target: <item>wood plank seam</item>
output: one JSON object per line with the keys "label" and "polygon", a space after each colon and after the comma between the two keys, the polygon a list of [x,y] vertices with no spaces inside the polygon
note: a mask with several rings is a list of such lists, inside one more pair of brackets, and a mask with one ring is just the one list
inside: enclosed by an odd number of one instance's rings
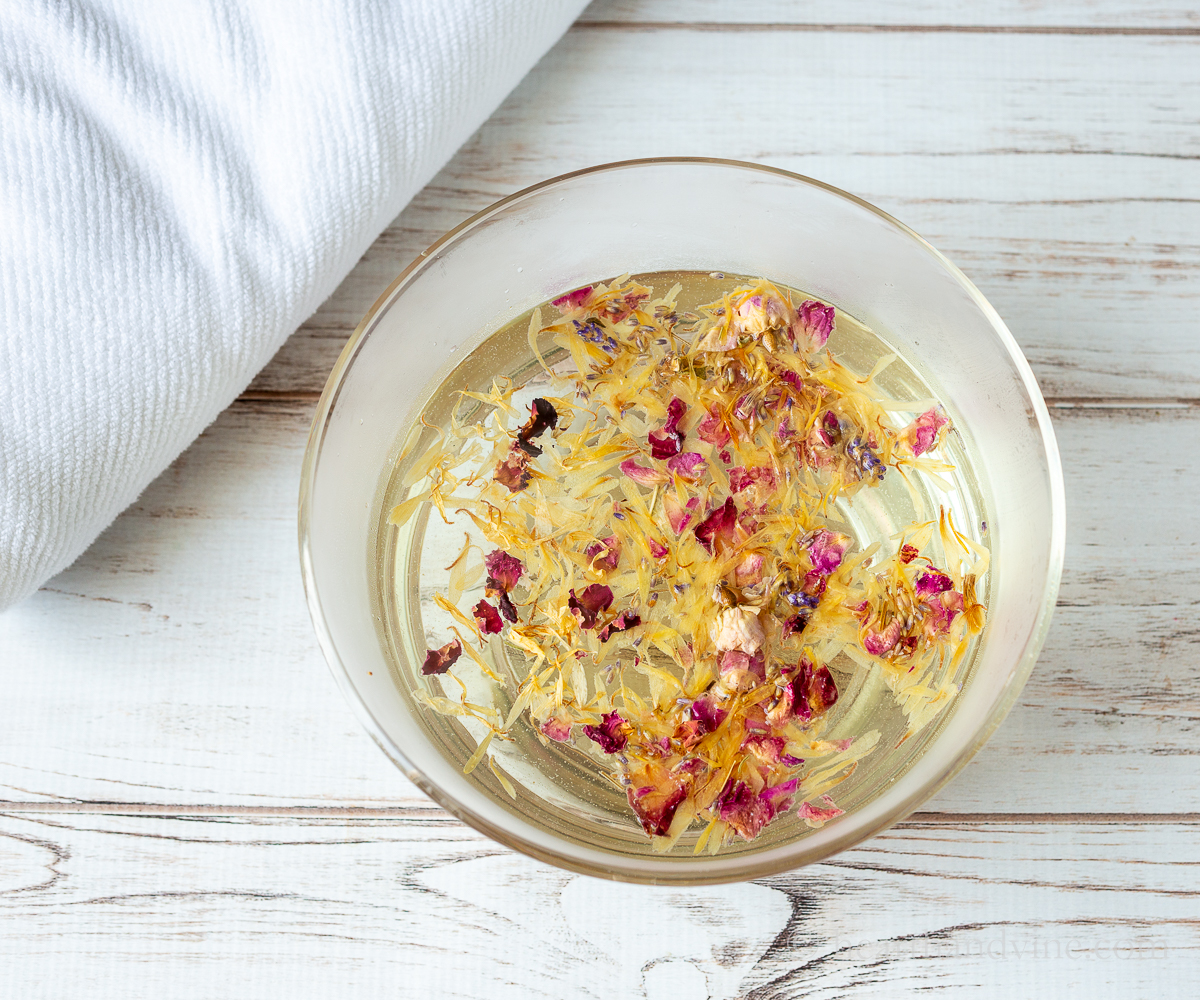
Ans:
{"label": "wood plank seam", "polygon": [[1200,27],[1163,27],[995,25],[959,25],[949,24],[927,25],[903,25],[836,23],[812,24],[757,22],[733,22],[625,21],[579,20],[571,27],[571,31],[593,30],[730,32],[877,33],[936,33],[1046,35],[1144,36],[1177,37],[1200,36]]}

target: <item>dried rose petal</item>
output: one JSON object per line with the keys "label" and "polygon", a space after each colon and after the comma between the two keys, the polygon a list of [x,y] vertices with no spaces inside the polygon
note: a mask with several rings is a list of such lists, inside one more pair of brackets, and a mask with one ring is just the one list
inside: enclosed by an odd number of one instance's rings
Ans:
{"label": "dried rose petal", "polygon": [[814,300],[805,300],[797,309],[797,318],[791,329],[801,348],[813,353],[825,346],[834,327],[835,308]]}
{"label": "dried rose petal", "polygon": [[572,721],[566,713],[560,708],[542,723],[539,729],[542,734],[557,742],[565,742],[571,740],[572,726]]}
{"label": "dried rose petal", "polygon": [[651,486],[667,482],[668,478],[665,474],[655,469],[639,465],[632,459],[627,459],[621,463],[619,467],[622,473],[641,485]]}
{"label": "dried rose petal", "polygon": [[703,470],[705,463],[704,456],[700,453],[686,452],[670,458],[667,463],[668,470],[688,478],[696,478]]}
{"label": "dried rose petal", "polygon": [[678,429],[678,424],[686,412],[686,404],[678,397],[673,397],[668,406],[666,422],[661,430],[650,432],[648,438],[652,457],[658,459],[667,459],[679,454],[685,434]]}
{"label": "dried rose petal", "polygon": [[792,717],[793,711],[794,693],[792,683],[785,686],[776,688],[775,694],[765,710],[765,719],[770,726],[781,726]]}
{"label": "dried rose petal", "polygon": [[802,633],[807,626],[811,616],[807,613],[801,612],[792,616],[785,620],[782,630],[782,638],[786,639],[792,635]]}
{"label": "dried rose petal", "polygon": [[953,589],[953,581],[949,575],[936,569],[925,572],[917,578],[915,588],[916,594],[922,598],[933,596],[949,590]]}
{"label": "dried rose petal", "polygon": [[942,435],[942,431],[950,422],[943,408],[939,405],[927,411],[919,416],[901,432],[900,439],[908,444],[914,456],[918,456],[936,447]]}
{"label": "dried rose petal", "polygon": [[729,443],[731,439],[730,434],[719,414],[718,408],[714,405],[708,409],[706,414],[697,425],[695,429],[697,436],[702,440],[719,448]]}
{"label": "dried rose petal", "polygon": [[930,607],[930,613],[925,616],[923,627],[925,634],[931,638],[948,633],[956,617],[963,611],[964,605],[963,595],[955,591],[943,592],[927,603]]}
{"label": "dried rose petal", "polygon": [[888,627],[881,632],[869,630],[863,640],[863,648],[872,655],[881,656],[895,647],[900,638],[902,629],[899,621],[893,621]]}
{"label": "dried rose petal", "polygon": [[765,763],[778,763],[786,743],[784,737],[775,737],[760,735],[752,735],[743,739],[742,750],[752,754]]}
{"label": "dried rose petal", "polygon": [[735,544],[738,509],[730,496],[722,506],[715,509],[694,529],[695,535],[702,545],[710,554],[714,554],[714,547],[719,549]]}
{"label": "dried rose petal", "polygon": [[740,332],[755,335],[765,332],[768,327],[768,319],[767,312],[762,295],[756,295],[747,298],[738,305],[734,312],[733,323]]}
{"label": "dried rose petal", "polygon": [[730,489],[732,493],[738,493],[757,485],[761,485],[766,489],[774,489],[776,485],[776,478],[773,470],[770,466],[739,467],[729,469]]}
{"label": "dried rose petal", "polygon": [[902,545],[899,553],[900,561],[904,564],[910,563],[919,556],[919,551],[916,547],[906,543]]}
{"label": "dried rose petal", "polygon": [[765,633],[756,613],[750,608],[734,607],[721,610],[710,624],[710,634],[717,652],[733,649],[737,649],[752,655],[761,648],[765,640]]}
{"label": "dried rose petal", "polygon": [[438,649],[429,649],[421,671],[423,675],[432,675],[445,673],[458,659],[463,651],[461,642],[457,638]]}
{"label": "dried rose petal", "polygon": [[593,286],[587,286],[568,293],[554,300],[552,304],[565,313],[579,308],[586,304],[592,296]]}
{"label": "dried rose petal", "polygon": [[721,682],[729,689],[740,691],[750,691],[765,681],[765,662],[761,651],[751,655],[741,650],[727,650],[722,656],[719,667]]}
{"label": "dried rose petal", "polygon": [[649,836],[663,836],[667,834],[678,807],[687,796],[687,772],[677,772],[673,774],[658,762],[647,762],[644,767],[630,774],[631,782],[627,789],[628,802]]}
{"label": "dried rose petal", "polygon": [[695,509],[699,506],[699,497],[693,497],[682,507],[672,493],[668,492],[663,495],[663,504],[669,525],[676,535],[681,534],[693,519]]}
{"label": "dried rose petal", "polygon": [[745,587],[754,586],[762,581],[765,559],[764,554],[756,552],[747,552],[734,569],[734,581],[738,587]]}
{"label": "dried rose petal", "polygon": [[599,584],[590,584],[577,596],[574,590],[570,591],[568,606],[584,629],[590,629],[595,627],[598,615],[611,606],[614,596],[610,587]]}
{"label": "dried rose petal", "polygon": [[814,569],[823,574],[830,574],[839,567],[851,539],[843,534],[821,529],[813,539],[809,547],[809,557]]}
{"label": "dried rose petal", "polygon": [[502,631],[503,624],[499,611],[485,600],[480,600],[472,611],[474,619],[483,634],[495,634]]}
{"label": "dried rose petal", "polygon": [[701,735],[715,731],[727,715],[726,711],[717,704],[714,696],[707,695],[692,702],[690,709],[693,720],[699,723]]}
{"label": "dried rose petal", "polygon": [[638,614],[628,611],[623,611],[614,619],[602,628],[597,634],[599,641],[603,643],[608,641],[613,634],[625,631],[641,624],[641,619]]}
{"label": "dried rose petal", "polygon": [[818,828],[829,820],[841,815],[845,812],[837,807],[829,795],[821,795],[817,801],[823,803],[822,807],[809,802],[802,803],[797,811],[797,815],[811,827]]}
{"label": "dried rose petal", "polygon": [[496,596],[490,592],[494,589],[507,592],[517,585],[524,571],[522,563],[515,557],[501,549],[495,549],[485,557],[485,568],[488,575],[487,585],[488,589],[488,596]]}
{"label": "dried rose petal", "polygon": [[616,569],[619,563],[621,552],[621,546],[620,539],[613,535],[597,543],[592,544],[585,549],[585,554],[591,561],[592,569],[597,570],[611,571]]}
{"label": "dried rose petal", "polygon": [[514,443],[505,457],[498,462],[494,472],[494,479],[515,493],[525,489],[530,482],[531,474],[528,468],[529,456],[518,444]]}
{"label": "dried rose petal", "polygon": [[542,454],[542,449],[531,443],[533,439],[539,436],[547,430],[556,428],[558,420],[558,415],[553,405],[543,398],[537,398],[532,401],[530,418],[518,433],[517,446],[531,456],[535,457]]}
{"label": "dried rose petal", "polygon": [[776,811],[771,802],[754,793],[744,782],[736,782],[731,778],[714,804],[715,809],[720,819],[728,824],[744,839],[748,841],[755,839],[765,825],[774,818]]}
{"label": "dried rose petal", "polygon": [[647,537],[647,544],[653,558],[660,561],[669,555],[669,550],[667,546],[652,537]]}
{"label": "dried rose petal", "polygon": [[584,733],[601,747],[606,754],[612,754],[624,749],[628,741],[625,720],[616,712],[602,714],[602,720],[599,726],[588,725],[584,726]]}
{"label": "dried rose petal", "polygon": [[799,662],[796,676],[793,681],[793,710],[798,718],[806,720],[822,713],[835,704],[838,698],[838,690],[830,672],[824,665],[818,668],[805,656]]}

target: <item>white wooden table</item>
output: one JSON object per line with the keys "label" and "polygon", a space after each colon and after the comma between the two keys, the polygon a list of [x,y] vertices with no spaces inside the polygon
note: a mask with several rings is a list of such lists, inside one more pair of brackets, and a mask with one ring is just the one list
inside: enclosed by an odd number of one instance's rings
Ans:
{"label": "white wooden table", "polygon": [[[0,620],[0,997],[213,997],[712,998],[897,997],[941,991],[951,995],[1132,997],[1195,996],[1200,989],[1200,500],[1200,11],[1181,0],[909,0],[600,0],[381,237],[338,290],[236,402],[74,566]],[[1054,630],[1017,708],[974,762],[919,815],[832,861],[754,884],[689,891],[629,887],[570,876],[501,849],[435,808],[397,773],[360,730],[321,660],[303,602],[294,543],[299,463],[316,397],[342,343],[379,292],[420,249],[470,213],[528,183],[596,162],[665,153],[744,157],[810,174],[864,196],[913,226],[964,268],[1008,321],[1045,390],[1062,450],[1070,505],[1067,562]]]}

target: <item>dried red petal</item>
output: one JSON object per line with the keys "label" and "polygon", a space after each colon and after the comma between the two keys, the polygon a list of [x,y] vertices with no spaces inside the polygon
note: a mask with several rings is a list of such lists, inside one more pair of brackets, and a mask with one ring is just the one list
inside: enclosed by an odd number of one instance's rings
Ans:
{"label": "dried red petal", "polygon": [[421,671],[423,675],[433,675],[445,673],[457,660],[462,654],[462,644],[457,638],[438,649],[429,649]]}
{"label": "dried red petal", "polygon": [[895,647],[901,636],[902,629],[899,621],[894,621],[881,632],[869,630],[863,640],[863,648],[872,655],[881,656]]}
{"label": "dried red petal", "polygon": [[701,453],[687,452],[671,457],[667,463],[668,470],[688,478],[694,478],[700,474],[705,465],[704,457]]}
{"label": "dried red petal", "polygon": [[731,436],[720,415],[717,406],[713,405],[708,410],[706,414],[696,426],[694,431],[701,440],[720,448],[731,442]]}
{"label": "dried red petal", "polygon": [[503,625],[500,614],[497,609],[485,600],[480,600],[472,611],[475,622],[483,634],[496,634],[502,631]]}
{"label": "dried red petal", "polygon": [[916,547],[909,544],[902,545],[899,553],[900,561],[904,564],[910,563],[919,556],[919,551]]}
{"label": "dried red petal", "polygon": [[955,618],[963,611],[964,605],[963,595],[954,591],[948,591],[940,594],[927,603],[931,609],[924,620],[923,629],[926,635],[932,638],[948,633]]}
{"label": "dried red petal", "polygon": [[685,800],[687,792],[687,772],[672,774],[661,764],[649,762],[643,768],[631,774],[631,783],[627,790],[627,797],[630,805],[648,836],[663,836],[667,834],[678,807]]}
{"label": "dried red petal", "polygon": [[490,592],[492,588],[507,592],[517,585],[524,571],[522,563],[515,557],[500,549],[495,549],[485,557],[485,566],[488,576],[487,586],[489,589],[489,596],[495,596]]}
{"label": "dried red petal", "polygon": [[554,300],[552,304],[565,313],[581,308],[592,298],[593,286],[587,286],[568,293]]}
{"label": "dried red petal", "polygon": [[718,706],[714,696],[707,695],[693,701],[690,709],[693,720],[699,723],[702,735],[716,730],[727,715],[726,711]]}
{"label": "dried red petal", "polygon": [[611,572],[616,569],[619,563],[621,552],[621,544],[619,539],[614,535],[587,547],[585,554],[591,561],[592,569]]}
{"label": "dried red petal", "polygon": [[927,411],[919,416],[901,432],[900,438],[908,444],[914,456],[918,456],[934,448],[938,443],[943,428],[948,425],[949,419],[940,405]]}
{"label": "dried red petal", "polygon": [[600,642],[607,642],[612,635],[619,632],[626,631],[641,624],[641,619],[638,614],[628,611],[623,611],[596,634]]}
{"label": "dried red petal", "polygon": [[810,802],[802,803],[797,812],[798,816],[806,821],[810,827],[819,827],[827,821],[843,814],[844,811],[837,807],[829,795],[821,795],[818,800],[824,805],[818,806]]}
{"label": "dried red petal", "polygon": [[540,731],[550,739],[559,742],[565,742],[571,740],[572,722],[564,713],[553,715],[540,725]]}
{"label": "dried red petal", "polygon": [[622,473],[641,485],[650,486],[667,482],[669,478],[659,470],[639,465],[632,459],[627,459],[621,463],[619,467]]}
{"label": "dried red petal", "polygon": [[949,574],[936,570],[930,570],[917,577],[915,588],[916,594],[923,599],[953,589],[953,582]]}
{"label": "dried red petal", "polygon": [[825,711],[838,701],[838,690],[830,672],[826,666],[817,667],[805,656],[799,662],[796,676],[793,681],[793,710],[797,717],[806,720]]}
{"label": "dried red petal", "polygon": [[610,754],[618,752],[626,746],[628,739],[625,731],[626,725],[622,717],[616,712],[604,713],[599,726],[588,725],[584,726],[584,733],[601,747],[606,754]]}
{"label": "dried red petal", "polygon": [[821,529],[813,539],[809,547],[809,557],[815,570],[826,575],[832,572],[840,566],[846,549],[852,540],[847,536],[839,533]]}
{"label": "dried red petal", "polygon": [[590,629],[595,627],[598,615],[610,607],[614,598],[613,591],[607,586],[599,584],[590,584],[577,596],[574,590],[570,591],[568,606],[584,629]]}
{"label": "dried red petal", "polygon": [[815,300],[805,300],[797,309],[797,318],[792,327],[792,331],[801,348],[810,352],[818,350],[825,346],[834,327],[835,309]]}
{"label": "dried red petal", "polygon": [[695,509],[699,506],[699,497],[691,497],[685,506],[681,505],[672,493],[668,491],[663,496],[663,504],[669,525],[675,534],[681,534],[693,519]]}
{"label": "dried red petal", "polygon": [[517,446],[530,455],[535,457],[542,454],[542,449],[531,443],[533,439],[539,436],[547,430],[556,428],[558,420],[558,414],[553,405],[543,398],[537,398],[532,401],[530,418],[518,433]]}
{"label": "dried red petal", "polygon": [[714,549],[727,547],[735,544],[738,510],[730,496],[722,506],[712,511],[694,530],[697,539],[710,554],[714,553]]}
{"label": "dried red petal", "polygon": [[528,468],[529,456],[518,444],[514,443],[505,457],[498,462],[494,472],[494,479],[506,487],[512,492],[518,492],[527,488],[531,478],[531,474]]}
{"label": "dried red petal", "polygon": [[738,493],[760,484],[766,489],[774,489],[776,485],[776,478],[773,470],[770,466],[743,467],[739,466],[729,469],[730,489],[732,493]]}

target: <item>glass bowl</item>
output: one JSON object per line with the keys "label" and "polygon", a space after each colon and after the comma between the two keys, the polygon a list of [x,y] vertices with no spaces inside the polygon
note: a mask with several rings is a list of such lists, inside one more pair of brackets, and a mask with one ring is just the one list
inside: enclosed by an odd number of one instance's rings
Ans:
{"label": "glass bowl", "polygon": [[[895,823],[923,803],[970,759],[1007,713],[1030,673],[1049,626],[1060,579],[1065,537],[1065,505],[1059,455],[1047,411],[1029,366],[997,313],[959,270],[919,236],[883,212],[833,187],[786,171],[735,161],[683,158],[624,161],[564,175],[507,197],[446,234],[405,269],[364,318],[333,368],[317,409],[303,465],[299,512],[300,555],[307,597],[320,643],[337,681],[374,740],[407,776],[441,806],[500,843],[573,871],[628,881],[695,884],[750,879],[823,859]],[[845,814],[815,830],[794,822],[711,857],[685,848],[655,855],[630,813],[626,830],[600,820],[585,803],[556,802],[533,782],[519,784],[514,802],[485,766],[464,776],[461,763],[474,741],[453,748],[433,733],[411,695],[426,640],[417,627],[407,646],[389,637],[383,562],[393,469],[409,430],[431,392],[483,339],[532,307],[575,287],[621,274],[680,270],[719,271],[762,277],[813,293],[867,324],[893,344],[935,392],[970,443],[993,558],[987,592],[988,620],[961,691],[915,752],[847,801]]]}

